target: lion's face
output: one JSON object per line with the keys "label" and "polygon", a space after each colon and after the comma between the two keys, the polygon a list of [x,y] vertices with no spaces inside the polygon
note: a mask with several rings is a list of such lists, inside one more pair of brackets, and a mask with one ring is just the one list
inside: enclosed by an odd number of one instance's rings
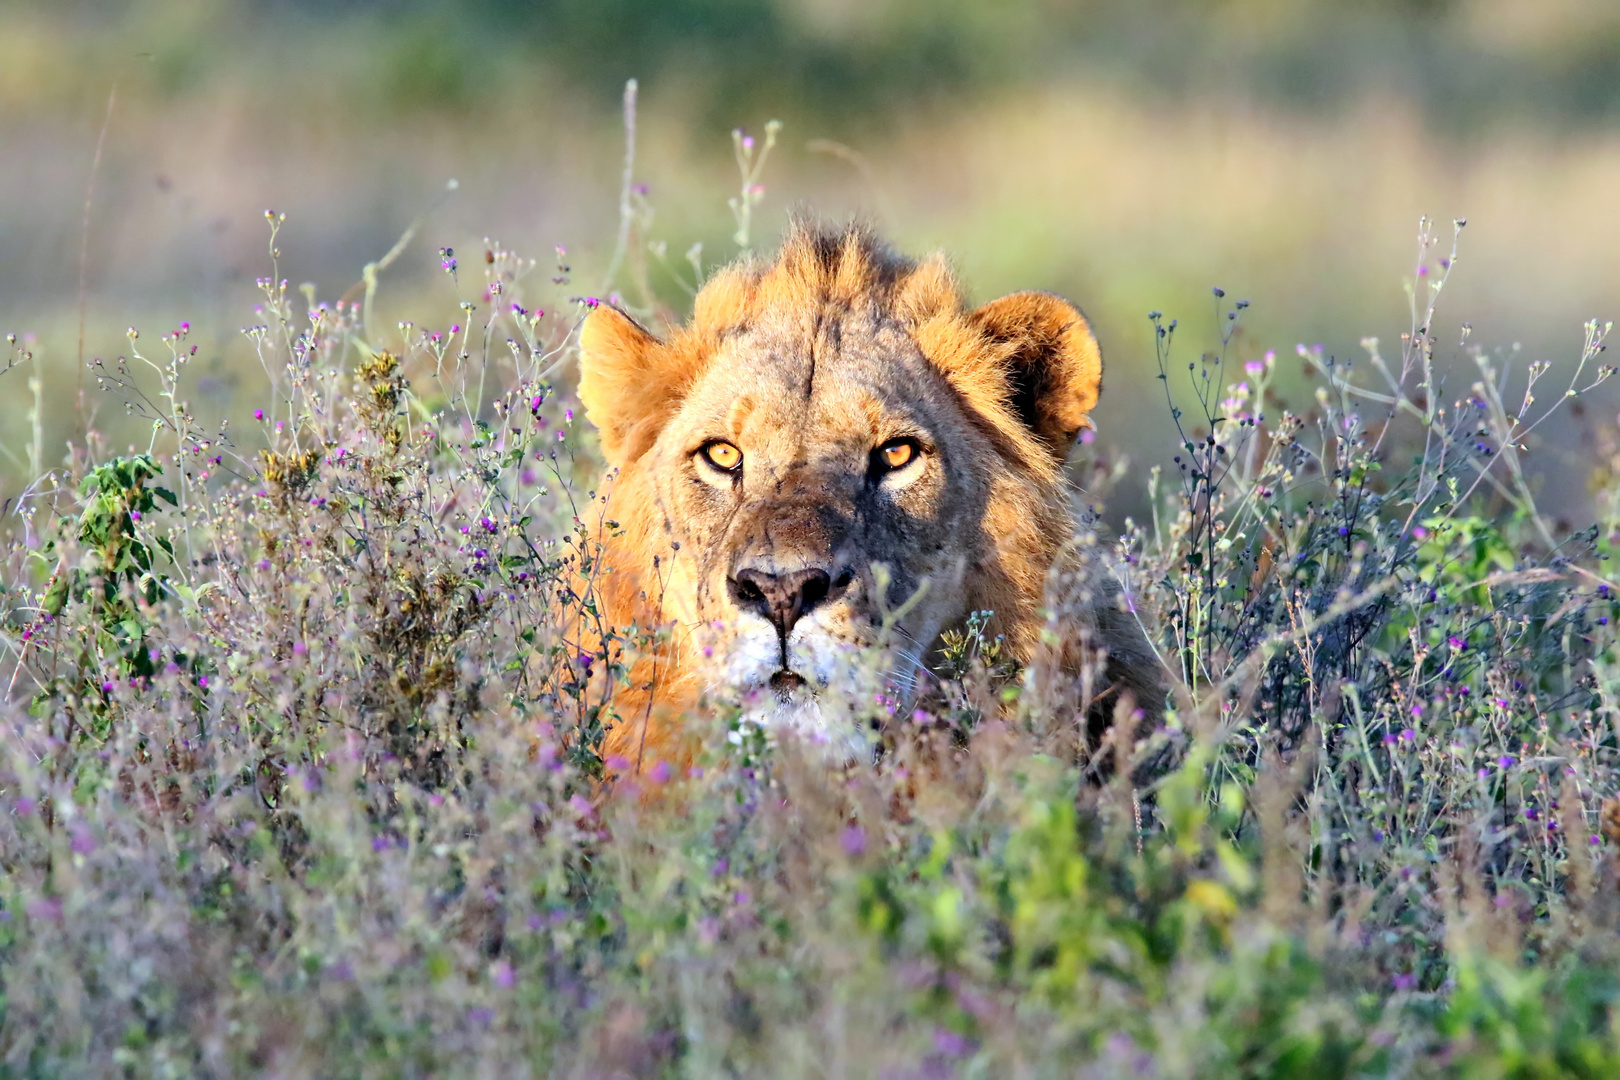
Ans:
{"label": "lion's face", "polygon": [[[849,710],[879,696],[902,708],[922,683],[941,632],[981,606],[994,608],[1009,631],[1019,613],[1033,614],[1051,549],[1068,535],[1057,466],[1096,395],[1095,347],[1077,312],[1058,299],[1032,294],[967,315],[938,263],[919,267],[893,259],[858,234],[845,234],[834,249],[791,263],[791,245],[775,268],[746,268],[700,295],[694,323],[666,346],[611,308],[598,308],[584,328],[581,393],[611,462],[620,468],[608,509],[627,529],[613,558],[615,571],[635,580],[633,609],[613,614],[675,625],[677,675],[697,693],[737,700],[761,723],[791,725],[844,746],[860,739]],[[1078,406],[1050,384],[1056,371],[1003,325],[1021,315],[1057,341],[1077,322],[1092,355]],[[858,268],[866,277],[839,285],[838,268]],[[1033,381],[1015,377],[1033,360],[1045,363]]]}
{"label": "lion's face", "polygon": [[941,629],[964,615],[963,578],[980,551],[977,539],[988,495],[986,479],[967,463],[991,453],[940,375],[901,329],[878,322],[870,312],[845,312],[806,327],[793,320],[764,320],[727,338],[648,454],[658,504],[668,514],[670,539],[682,546],[666,560],[678,586],[669,613],[693,629],[698,648],[694,663],[706,689],[736,696],[766,719],[791,719],[816,731],[839,726],[821,707],[822,692],[852,679],[864,648],[883,646],[879,672],[894,697],[907,698]]}

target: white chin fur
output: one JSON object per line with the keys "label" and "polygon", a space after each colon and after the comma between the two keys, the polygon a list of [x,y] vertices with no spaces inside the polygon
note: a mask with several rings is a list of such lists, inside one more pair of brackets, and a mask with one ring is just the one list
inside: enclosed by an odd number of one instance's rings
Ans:
{"label": "white chin fur", "polygon": [[812,746],[822,749],[831,761],[844,762],[870,759],[873,743],[864,729],[847,711],[823,707],[833,697],[814,694],[802,688],[785,701],[767,687],[752,693],[745,705],[743,720],[773,732],[792,732]]}
{"label": "white chin fur", "polygon": [[810,743],[825,748],[834,759],[857,760],[870,756],[872,744],[865,724],[850,708],[857,701],[871,701],[880,681],[859,664],[859,649],[834,639],[811,617],[800,621],[788,638],[789,669],[806,683],[786,694],[772,688],[771,679],[782,669],[782,652],[774,625],[756,615],[739,613],[725,642],[714,645],[718,677],[712,687],[742,704],[745,720],[770,731],[792,731]]}

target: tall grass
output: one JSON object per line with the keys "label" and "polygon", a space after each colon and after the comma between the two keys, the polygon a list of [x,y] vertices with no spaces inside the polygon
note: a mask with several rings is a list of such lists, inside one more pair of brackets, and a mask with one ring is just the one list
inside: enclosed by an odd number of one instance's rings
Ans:
{"label": "tall grass", "polygon": [[[0,1076],[1608,1076],[1620,1071],[1616,742],[1615,449],[1599,469],[1601,523],[1561,537],[1539,515],[1515,448],[1547,415],[1609,377],[1595,323],[1567,390],[1510,405],[1484,352],[1471,390],[1445,399],[1435,308],[1451,264],[1423,231],[1409,334],[1353,363],[1303,351],[1320,384],[1310,414],[1278,410],[1273,355],[1246,356],[1233,333],[1189,360],[1172,321],[1154,314],[1175,471],[1091,477],[1153,488],[1153,518],[1094,543],[1112,561],[1177,684],[1163,726],[1134,743],[1123,726],[1090,758],[1059,690],[1011,669],[977,622],[949,639],[945,715],[892,721],[881,757],[834,772],[786,738],[735,749],[725,715],[692,718],[712,734],[699,766],[605,785],[599,745],[629,663],[658,627],[603,627],[591,585],[608,518],[596,493],[592,435],[577,422],[566,379],[580,304],[567,277],[501,248],[441,256],[446,273],[484,275],[484,293],[433,328],[374,326],[369,305],[296,296],[273,270],[251,339],[273,389],[248,432],[204,424],[187,405],[188,326],[130,337],[126,355],[96,366],[103,389],[151,424],[150,446],[116,457],[92,434],[19,505],[3,554],[10,693],[0,745]],[[1216,294],[1221,321],[1236,328],[1246,307]]]}

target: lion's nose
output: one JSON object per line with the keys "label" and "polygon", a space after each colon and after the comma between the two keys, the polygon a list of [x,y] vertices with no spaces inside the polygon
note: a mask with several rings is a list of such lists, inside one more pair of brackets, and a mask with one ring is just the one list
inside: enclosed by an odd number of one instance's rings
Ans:
{"label": "lion's nose", "polygon": [[744,568],[737,571],[728,581],[731,597],[740,608],[758,613],[776,625],[784,639],[800,618],[847,587],[852,577],[848,572],[841,573],[835,583],[826,569],[812,568],[779,574],[751,568]]}

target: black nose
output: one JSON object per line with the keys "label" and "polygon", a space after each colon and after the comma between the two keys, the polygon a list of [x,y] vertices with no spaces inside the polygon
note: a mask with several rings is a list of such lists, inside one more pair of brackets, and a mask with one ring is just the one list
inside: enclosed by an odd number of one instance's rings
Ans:
{"label": "black nose", "polygon": [[842,574],[835,584],[826,570],[819,568],[806,569],[782,574],[775,574],[752,568],[744,568],[736,572],[728,581],[731,597],[740,608],[758,613],[776,625],[784,639],[801,617],[828,600],[834,592],[841,593],[849,583],[852,575]]}

